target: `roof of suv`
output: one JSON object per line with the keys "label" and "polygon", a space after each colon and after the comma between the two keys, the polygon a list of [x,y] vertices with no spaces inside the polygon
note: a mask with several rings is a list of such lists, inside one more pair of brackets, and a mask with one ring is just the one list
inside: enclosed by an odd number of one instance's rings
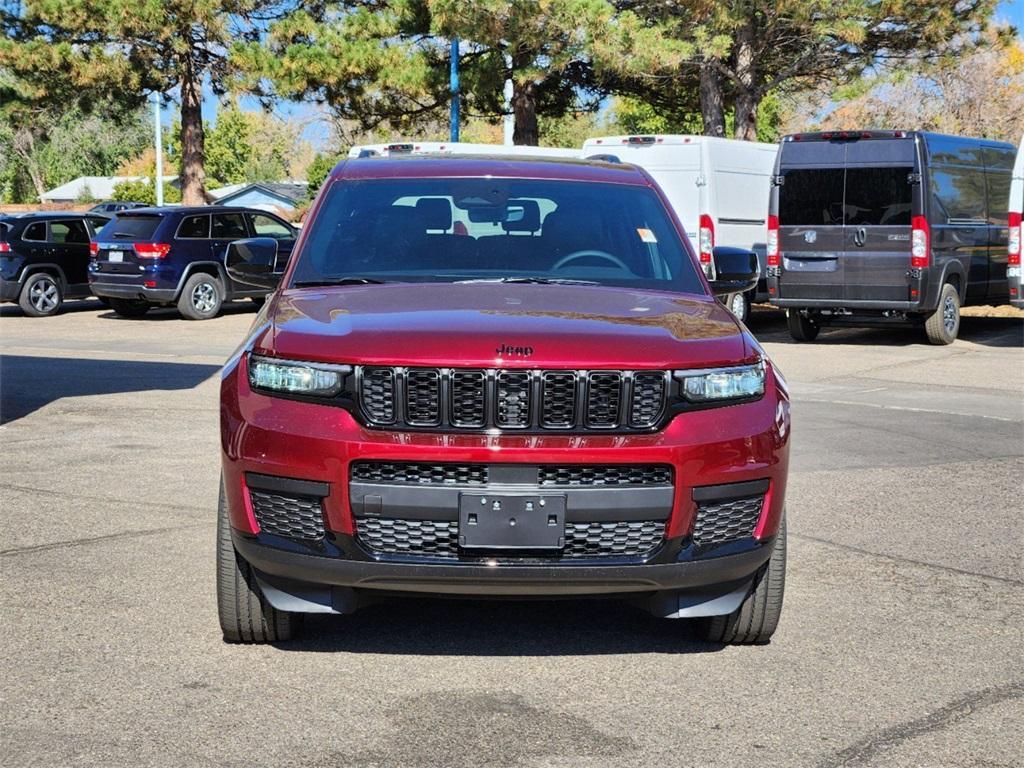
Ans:
{"label": "roof of suv", "polygon": [[175,214],[205,214],[229,212],[268,213],[259,209],[235,206],[202,205],[198,206],[183,206],[177,205],[160,207],[152,206],[141,208],[133,208],[114,212],[114,216],[156,215]]}
{"label": "roof of suv", "polygon": [[492,156],[409,155],[394,157],[375,157],[343,160],[332,172],[331,179],[360,179],[494,176],[508,178],[524,178],[599,182],[650,186],[649,178],[642,170],[630,164],[566,158],[513,158],[498,155]]}

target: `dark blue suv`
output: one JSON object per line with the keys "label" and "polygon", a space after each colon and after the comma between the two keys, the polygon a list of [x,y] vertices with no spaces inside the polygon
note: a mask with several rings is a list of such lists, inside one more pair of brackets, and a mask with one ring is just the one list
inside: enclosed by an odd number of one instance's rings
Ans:
{"label": "dark blue suv", "polygon": [[295,242],[296,230],[282,219],[261,210],[220,206],[198,207],[154,207],[121,211],[97,233],[92,243],[92,260],[89,267],[89,284],[93,293],[108,300],[112,309],[124,317],[142,316],[154,305],[175,305],[186,319],[207,319],[216,316],[225,301],[249,298],[261,304],[268,290],[232,281],[223,266],[227,245],[236,240],[253,237],[269,237],[278,241],[276,272],[283,272]]}

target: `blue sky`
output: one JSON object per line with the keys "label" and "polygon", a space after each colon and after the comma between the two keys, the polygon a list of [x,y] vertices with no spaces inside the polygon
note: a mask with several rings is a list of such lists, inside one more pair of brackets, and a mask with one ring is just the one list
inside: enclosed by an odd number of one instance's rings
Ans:
{"label": "blue sky", "polygon": [[[284,119],[308,122],[303,137],[310,141],[319,149],[324,148],[330,139],[327,123],[316,118],[322,113],[318,107],[309,103],[283,102],[276,106],[274,112]],[[1024,40],[1024,0],[1003,0],[997,7],[996,20],[1008,22],[1017,28],[1020,37]],[[204,94],[203,115],[205,120],[215,123],[219,102],[207,87]],[[178,105],[170,101],[163,109],[163,121],[166,127],[178,117]],[[243,109],[255,111],[261,108],[256,99],[243,97],[239,100]]]}

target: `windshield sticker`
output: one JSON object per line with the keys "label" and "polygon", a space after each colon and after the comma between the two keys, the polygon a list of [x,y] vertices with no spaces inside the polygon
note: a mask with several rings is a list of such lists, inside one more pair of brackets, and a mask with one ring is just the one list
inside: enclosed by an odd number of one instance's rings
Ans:
{"label": "windshield sticker", "polygon": [[637,228],[637,232],[641,240],[645,243],[655,244],[658,242],[656,237],[650,229],[644,228]]}

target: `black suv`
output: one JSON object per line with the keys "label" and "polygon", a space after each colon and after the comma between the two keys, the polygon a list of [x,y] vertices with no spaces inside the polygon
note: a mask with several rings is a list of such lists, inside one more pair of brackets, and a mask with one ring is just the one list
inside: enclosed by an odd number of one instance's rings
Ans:
{"label": "black suv", "polygon": [[90,266],[89,279],[93,293],[108,300],[115,313],[128,317],[144,315],[153,305],[176,306],[186,319],[207,319],[217,316],[224,301],[249,298],[261,304],[268,290],[237,283],[229,277],[224,268],[225,251],[231,242],[252,237],[271,238],[277,246],[278,262],[276,270],[283,270],[295,242],[296,230],[280,218],[261,210],[221,206],[199,207],[154,207],[120,211],[96,236],[93,243],[94,261]]}
{"label": "black suv", "polygon": [[0,301],[18,303],[27,315],[37,317],[53,315],[59,311],[65,298],[79,298],[90,296],[87,274],[90,257],[90,239],[110,220],[102,214],[55,212],[51,213],[35,213],[11,216],[0,216]]}
{"label": "black suv", "polygon": [[997,141],[907,131],[846,131],[791,135],[782,139],[770,201],[767,266],[770,303],[787,308],[790,332],[797,341],[813,341],[822,325],[904,323],[922,326],[931,344],[950,344],[958,334],[961,305],[1007,303],[1008,203],[1015,147]]}

